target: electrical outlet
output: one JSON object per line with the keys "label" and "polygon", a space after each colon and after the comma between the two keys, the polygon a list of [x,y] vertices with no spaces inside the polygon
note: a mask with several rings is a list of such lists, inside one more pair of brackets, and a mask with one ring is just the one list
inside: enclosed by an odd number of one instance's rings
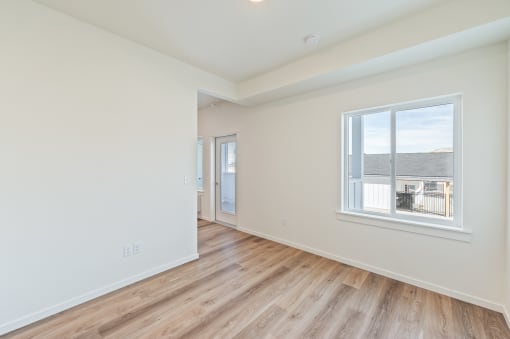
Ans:
{"label": "electrical outlet", "polygon": [[131,245],[125,245],[123,248],[123,257],[128,257],[132,255],[133,251],[133,249]]}
{"label": "electrical outlet", "polygon": [[139,243],[133,243],[132,247],[132,251],[133,255],[136,255],[141,253],[141,244]]}
{"label": "electrical outlet", "polygon": [[287,227],[287,219],[286,218],[282,218],[281,221],[281,226],[285,227],[286,225]]}

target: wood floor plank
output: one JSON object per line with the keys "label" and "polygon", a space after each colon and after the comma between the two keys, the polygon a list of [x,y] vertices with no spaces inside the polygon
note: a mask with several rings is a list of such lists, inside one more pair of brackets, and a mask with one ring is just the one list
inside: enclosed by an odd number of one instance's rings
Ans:
{"label": "wood floor plank", "polygon": [[486,334],[488,338],[493,338],[497,339],[510,338],[510,329],[506,325],[503,315],[499,314],[490,311],[484,310],[483,315],[483,322]]}
{"label": "wood floor plank", "polygon": [[369,273],[370,272],[366,271],[354,267],[350,267],[348,273],[342,283],[357,289],[360,289],[363,284]]}
{"label": "wood floor plank", "polygon": [[[312,277],[322,276],[326,279],[335,266],[330,260],[318,257],[318,256],[307,254],[306,261],[301,263],[301,268],[309,270],[308,274],[304,275],[300,280],[295,283],[294,288],[290,289],[278,298],[274,299],[272,304],[267,305],[286,310],[283,316],[287,317],[292,306],[300,303],[308,293],[305,291],[313,291],[315,287],[315,284],[318,284],[320,279],[315,279]],[[281,319],[271,319],[271,322],[264,322],[266,337],[276,337],[271,333],[279,326]],[[259,326],[257,331],[250,330],[254,325],[253,323],[249,323],[243,330],[235,336],[242,339],[244,333],[256,333],[261,331]],[[339,268],[343,266],[337,264],[336,267]]]}
{"label": "wood floor plank", "polygon": [[358,335],[363,327],[362,325],[366,320],[366,315],[359,311],[351,308],[346,308],[346,310],[338,315],[338,320],[336,324],[332,326],[325,338],[343,338],[347,339],[358,338]]}
{"label": "wood floor plank", "polygon": [[423,330],[427,337],[442,339],[440,338],[451,338],[455,332],[453,328],[453,316],[451,303],[452,299],[448,297],[428,291],[424,291],[425,297],[424,309]]}
{"label": "wood floor plank", "polygon": [[172,333],[177,338],[199,338],[198,334],[203,332],[222,315],[232,310],[238,304],[245,300],[251,301],[255,298],[265,289],[271,287],[266,285],[266,281],[272,284],[283,278],[288,273],[289,269],[283,265],[275,269],[268,274],[260,277],[254,284],[250,284],[242,293],[234,296],[214,309],[207,313],[202,315],[192,324],[181,331],[174,332],[174,329],[166,328],[166,334]]}
{"label": "wood floor plank", "polygon": [[[343,276],[342,272],[345,272],[345,268],[341,265],[328,261],[325,266],[326,270],[322,274],[321,279],[314,280],[308,287],[303,294],[296,299],[290,304],[280,304],[288,311],[289,315],[277,324],[275,332],[272,334],[279,338],[294,338],[300,336],[310,325],[321,311],[326,306],[331,295],[341,283]],[[300,293],[298,290],[294,293]]]}
{"label": "wood floor plank", "polygon": [[396,321],[393,326],[394,330],[390,333],[394,333],[393,337],[397,339],[404,339],[417,334],[421,337],[424,337],[423,324],[424,298],[425,297],[424,290],[415,286],[405,284],[401,298],[399,301],[399,310]]}
{"label": "wood floor plank", "polygon": [[[244,275],[228,283],[220,290],[210,296],[204,296],[204,301],[194,305],[174,317],[163,316],[160,322],[149,328],[144,331],[147,336],[140,333],[141,337],[185,337],[196,336],[210,325],[213,319],[215,324],[220,324],[219,320],[234,311],[239,304],[243,304],[250,299],[255,299],[255,295],[258,295],[262,289],[268,287],[264,282],[280,279],[283,273],[288,271],[287,267],[279,265],[280,262],[284,262],[290,257],[300,252],[288,248],[281,252],[279,257],[275,257],[271,260],[263,260],[245,267]],[[228,298],[216,298],[216,295],[226,296],[227,294]],[[193,318],[194,322],[188,320]]]}
{"label": "wood floor plank", "polygon": [[389,287],[385,292],[383,297],[379,299],[379,302],[370,323],[363,336],[366,338],[391,338],[391,331],[392,326],[396,320],[398,313],[398,300],[403,290],[403,283],[393,280],[389,283]]}
{"label": "wood floor plank", "polygon": [[336,284],[333,294],[329,298],[318,314],[314,315],[313,321],[309,323],[307,327],[302,331],[301,335],[305,338],[324,338],[330,335],[329,331],[337,321],[337,316],[342,313],[342,308],[347,308],[349,300],[355,293],[355,288],[344,284]]}
{"label": "wood floor plank", "polygon": [[99,334],[105,336],[109,333],[113,332],[118,328],[147,313],[167,304],[174,299],[190,292],[197,293],[203,293],[204,287],[218,280],[218,283],[224,283],[230,276],[226,273],[231,272],[235,272],[241,268],[239,264],[232,264],[205,277],[192,283],[182,287],[163,297],[153,302],[144,304],[119,317],[114,320],[102,325],[99,329]]}
{"label": "wood floor plank", "polygon": [[197,220],[200,259],[191,262],[91,301],[9,334],[4,338],[69,338],[88,339],[111,338],[294,338],[403,338],[510,338],[510,330],[501,314],[413,286],[371,273],[213,223]]}
{"label": "wood floor plank", "polygon": [[317,261],[316,257],[303,252],[297,252],[296,254],[285,261],[282,266],[288,267],[289,271],[282,279],[275,283],[269,288],[263,290],[256,296],[251,296],[252,301],[237,305],[228,312],[223,314],[205,329],[200,333],[195,334],[199,337],[210,330],[220,337],[226,337],[232,333],[236,333],[243,330],[254,318],[256,318],[270,306],[274,300],[283,295],[305,277],[311,269],[310,265]]}
{"label": "wood floor plank", "polygon": [[465,334],[465,338],[469,338],[470,339],[475,338],[486,339],[485,331],[481,323],[481,314],[480,310],[477,306],[471,305],[462,301],[453,299],[452,302],[452,310],[454,322],[454,326],[457,326],[457,331],[461,331]]}
{"label": "wood floor plank", "polygon": [[287,313],[284,309],[276,305],[272,304],[271,306],[266,309],[257,317],[253,321],[243,328],[240,332],[236,334],[233,338],[237,339],[252,338],[262,338],[268,334],[268,330],[276,325]]}
{"label": "wood floor plank", "polygon": [[139,318],[115,332],[111,337],[120,338],[130,334],[142,337],[146,334],[160,333],[166,336],[166,332],[168,328],[175,333],[189,322],[189,319],[194,319],[201,314],[205,314],[216,307],[223,299],[218,300],[217,296],[221,296],[227,300],[240,293],[240,287],[257,279],[257,272],[264,271],[276,266],[275,263],[294,252],[292,249],[280,246],[267,251],[272,255],[270,257],[256,256],[251,257],[243,263],[242,269],[236,272],[220,285],[205,284],[207,291],[198,294],[181,296],[173,305],[172,310],[159,310],[159,312],[150,314],[146,317]]}

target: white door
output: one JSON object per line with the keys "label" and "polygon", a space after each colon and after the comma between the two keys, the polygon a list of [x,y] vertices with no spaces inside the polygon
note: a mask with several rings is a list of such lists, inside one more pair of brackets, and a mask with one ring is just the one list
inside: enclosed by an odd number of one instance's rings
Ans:
{"label": "white door", "polygon": [[236,192],[236,168],[237,148],[236,135],[231,136],[217,137],[216,140],[216,153],[215,157],[216,169],[216,191],[215,195],[216,207],[216,220],[221,223],[225,223],[236,226],[237,225]]}

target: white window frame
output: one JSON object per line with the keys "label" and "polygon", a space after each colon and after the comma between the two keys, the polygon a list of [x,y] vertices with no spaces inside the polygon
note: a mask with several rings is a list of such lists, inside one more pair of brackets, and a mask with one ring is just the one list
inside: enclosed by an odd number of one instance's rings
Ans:
{"label": "white window frame", "polygon": [[[463,186],[462,177],[462,94],[453,94],[445,96],[382,106],[340,113],[340,151],[341,155],[340,162],[340,182],[339,199],[340,205],[337,214],[339,220],[384,227],[417,233],[422,233],[441,236],[448,233],[449,231],[470,234],[469,230],[464,229],[462,219],[463,212],[462,207],[462,190]],[[395,166],[391,163],[391,180],[392,206],[390,214],[379,213],[370,211],[351,209],[347,208],[349,189],[348,167],[349,153],[349,117],[391,111],[391,153],[396,154],[396,112],[447,104],[453,104],[454,108],[453,127],[453,153],[454,171],[453,175],[454,195],[453,203],[454,213],[452,220],[429,217],[396,213],[394,198],[396,177]],[[459,240],[470,241],[470,238],[461,236]],[[424,227],[432,231],[422,231]]]}

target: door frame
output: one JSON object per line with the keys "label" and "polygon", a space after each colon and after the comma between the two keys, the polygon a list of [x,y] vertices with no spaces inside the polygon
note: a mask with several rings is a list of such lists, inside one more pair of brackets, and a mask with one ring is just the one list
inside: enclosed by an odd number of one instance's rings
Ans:
{"label": "door frame", "polygon": [[[210,147],[211,151],[210,153],[211,159],[210,174],[210,201],[211,219],[216,223],[235,228],[239,227],[239,216],[240,212],[238,194],[239,190],[238,186],[239,162],[239,132],[234,132],[228,134],[215,136],[210,138]],[[235,137],[236,147],[236,164],[235,187],[235,223],[231,223],[220,220],[217,219],[217,205],[219,200],[216,182],[217,168],[217,152],[216,143],[217,139],[225,137]]]}

